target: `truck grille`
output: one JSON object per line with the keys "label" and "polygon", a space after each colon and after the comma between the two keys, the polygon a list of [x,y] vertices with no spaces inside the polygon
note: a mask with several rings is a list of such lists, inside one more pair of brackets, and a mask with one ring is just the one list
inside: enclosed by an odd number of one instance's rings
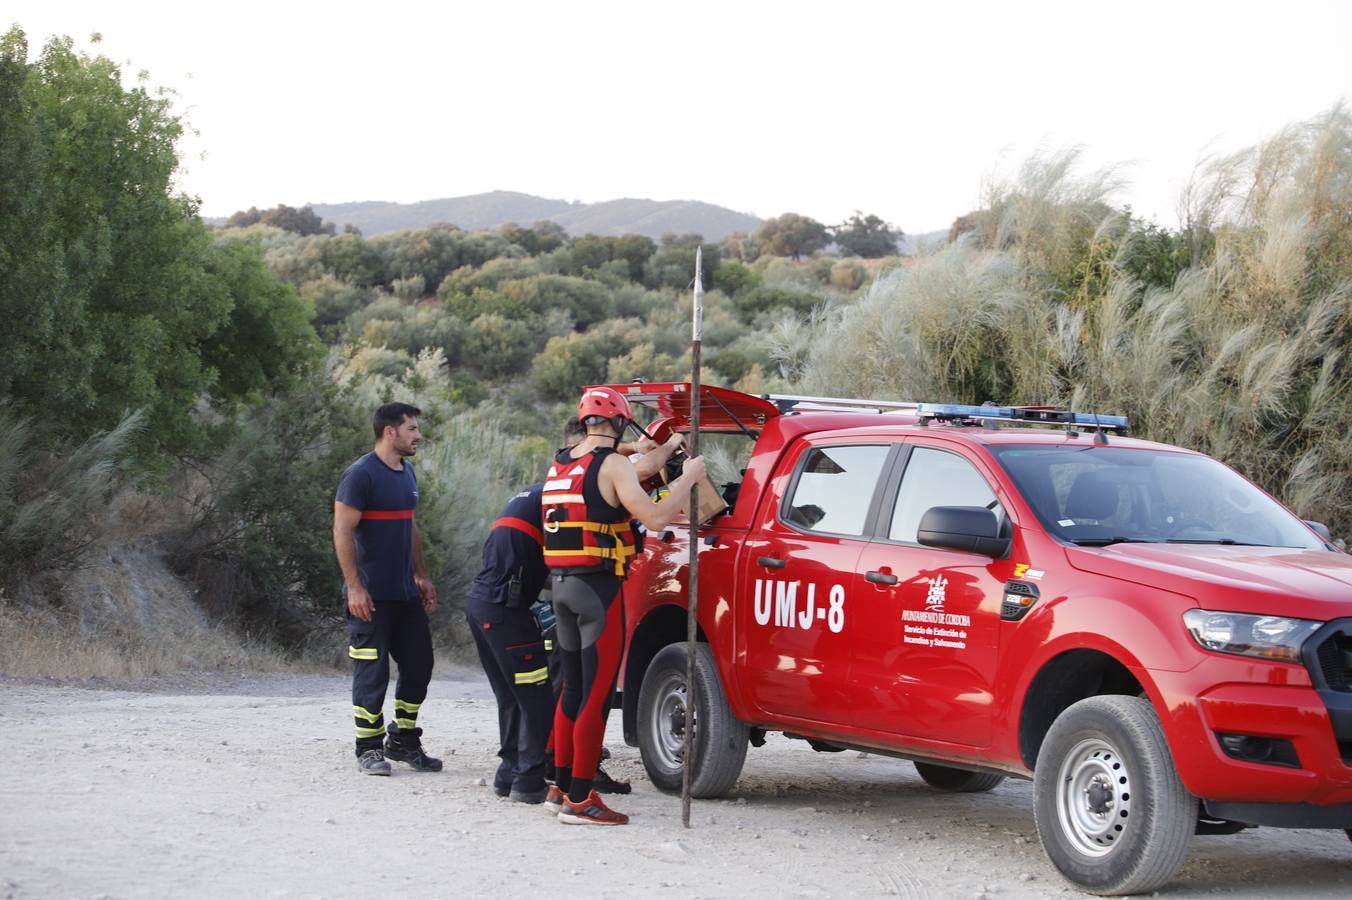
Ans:
{"label": "truck grille", "polygon": [[1328,636],[1319,646],[1316,653],[1321,673],[1325,682],[1330,689],[1342,691],[1352,691],[1352,634],[1342,631]]}

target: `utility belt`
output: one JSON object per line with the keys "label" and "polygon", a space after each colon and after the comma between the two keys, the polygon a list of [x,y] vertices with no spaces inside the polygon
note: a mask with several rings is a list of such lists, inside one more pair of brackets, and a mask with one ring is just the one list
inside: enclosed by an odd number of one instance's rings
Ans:
{"label": "utility belt", "polygon": [[614,565],[608,561],[588,566],[550,567],[551,576],[560,578],[571,576],[596,575],[607,575],[614,574]]}

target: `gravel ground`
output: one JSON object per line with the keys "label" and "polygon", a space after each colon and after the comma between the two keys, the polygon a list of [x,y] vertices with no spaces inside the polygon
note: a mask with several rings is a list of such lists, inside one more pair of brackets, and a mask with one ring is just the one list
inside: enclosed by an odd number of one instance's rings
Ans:
{"label": "gravel ground", "polygon": [[[420,774],[398,764],[391,779],[358,775],[351,751],[348,682],[342,677],[293,675],[191,675],[109,684],[0,680],[0,730],[15,738],[0,786],[0,898],[354,897],[393,893],[405,897],[537,896],[560,889],[596,898],[656,897],[1077,897],[1043,855],[1032,822],[1031,784],[1010,780],[986,795],[944,795],[925,786],[908,763],[852,752],[825,755],[777,735],[751,752],[735,793],[727,800],[694,802],[691,829],[681,828],[679,799],[656,791],[646,780],[637,750],[623,745],[617,714],[610,719],[608,772],[635,785],[614,807],[633,816],[630,827],[605,829],[562,826],[538,808],[498,799],[491,792],[497,726],[494,701],[481,673],[465,670],[438,675],[422,715],[426,746],[447,762],[442,774]],[[1258,829],[1230,837],[1195,837],[1187,864],[1163,897],[1352,897],[1352,846],[1343,832]]]}

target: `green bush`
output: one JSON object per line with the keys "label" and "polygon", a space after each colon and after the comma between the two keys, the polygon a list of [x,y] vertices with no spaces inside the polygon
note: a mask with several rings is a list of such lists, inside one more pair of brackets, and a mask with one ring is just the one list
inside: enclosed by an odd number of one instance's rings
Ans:
{"label": "green bush", "polygon": [[[388,348],[381,344],[360,347],[353,355],[351,362],[352,372],[361,375],[376,375],[394,379],[413,366],[413,355],[405,350]],[[387,323],[381,322],[371,322],[370,326],[379,326]]]}
{"label": "green bush", "polygon": [[829,275],[829,283],[831,287],[844,291],[851,292],[862,286],[868,276],[868,271],[865,265],[857,259],[845,259],[834,263],[831,267]]}
{"label": "green bush", "polygon": [[551,337],[543,350],[535,359],[531,371],[531,383],[542,396],[548,399],[561,400],[578,397],[581,386],[606,381],[608,353],[596,336],[580,334]]}
{"label": "green bush", "polygon": [[734,296],[744,291],[752,289],[761,284],[762,277],[756,270],[741,262],[734,260],[727,260],[722,263],[714,274],[713,286],[730,296]]}
{"label": "green bush", "polygon": [[712,288],[714,274],[720,266],[721,248],[716,244],[704,244],[701,236],[697,234],[674,235],[668,234],[662,236],[661,245],[646,262],[644,268],[644,283],[651,288],[663,287],[685,290],[693,283],[697,248],[702,248],[702,270],[706,290]]}
{"label": "green bush", "polygon": [[538,275],[527,278],[500,282],[497,293],[505,300],[504,308],[520,311],[519,315],[513,317],[523,318],[533,315],[541,315],[550,310],[563,310],[569,313],[579,328],[585,328],[610,318],[614,307],[609,292],[604,286],[584,279],[559,275]]}
{"label": "green bush", "polygon": [[718,381],[724,384],[732,384],[742,379],[750,370],[754,362],[748,354],[735,348],[729,348],[721,351],[708,360],[709,364],[718,376]]}
{"label": "green bush", "polygon": [[96,541],[104,537],[116,523],[109,511],[109,501],[124,482],[122,459],[136,432],[145,425],[141,414],[131,414],[108,433],[98,432],[72,450],[35,420],[16,414],[11,407],[0,403],[0,590],[12,597],[27,598],[26,581],[76,566]]}
{"label": "green bush", "polygon": [[643,342],[636,345],[626,352],[610,358],[607,364],[604,380],[611,383],[626,383],[638,379],[650,382],[684,380],[689,374],[689,358],[679,359],[657,351],[651,342]]}
{"label": "green bush", "polygon": [[320,260],[326,271],[340,280],[360,286],[369,287],[387,283],[384,260],[376,247],[366,241],[360,235],[345,234],[332,237],[317,237],[309,239],[318,243]]}
{"label": "green bush", "polygon": [[350,342],[361,339],[369,322],[376,321],[399,321],[403,318],[406,305],[396,297],[377,291],[370,302],[359,308],[344,321],[342,331],[344,339]]}
{"label": "green bush", "polygon": [[806,267],[816,285],[824,287],[830,286],[832,272],[838,260],[829,257],[821,257],[811,260]]}
{"label": "green bush", "polygon": [[312,305],[314,313],[311,321],[321,336],[330,341],[335,340],[339,332],[338,325],[373,298],[369,290],[338,280],[331,275],[325,274],[319,278],[300,284],[299,295]]}
{"label": "green bush", "polygon": [[540,261],[531,259],[502,258],[492,260],[478,267],[465,265],[451,272],[439,285],[437,295],[448,304],[454,294],[469,295],[476,289],[495,290],[502,281],[525,278],[541,273]]}
{"label": "green bush", "polygon": [[493,312],[478,317],[467,325],[463,342],[463,362],[476,373],[488,377],[500,377],[525,371],[529,366],[535,345],[531,330],[526,323],[504,317]]}
{"label": "green bush", "polygon": [[814,292],[790,288],[781,288],[762,285],[735,298],[736,310],[744,321],[751,321],[760,314],[771,311],[789,311],[804,315],[822,302],[822,298]]}
{"label": "green bush", "polygon": [[465,329],[464,322],[435,308],[406,306],[388,318],[366,318],[360,337],[365,345],[404,351],[413,357],[426,348],[440,349],[448,362],[456,365],[462,357]]}

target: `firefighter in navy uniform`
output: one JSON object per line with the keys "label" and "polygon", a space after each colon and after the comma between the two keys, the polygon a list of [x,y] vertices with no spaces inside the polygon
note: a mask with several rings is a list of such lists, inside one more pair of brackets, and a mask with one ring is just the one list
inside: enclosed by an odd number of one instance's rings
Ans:
{"label": "firefighter in navy uniform", "polygon": [[[441,771],[443,762],[424,753],[417,720],[432,674],[433,656],[428,614],[437,608],[436,591],[427,573],[414,516],[418,501],[417,481],[410,460],[422,438],[416,420],[421,411],[406,403],[389,403],[376,410],[373,420],[376,442],[373,450],[353,463],[342,475],[334,505],[334,546],[344,579],[343,591],[349,637],[349,655],[354,661],[352,696],[359,772],[374,775],[390,775],[389,760],[402,761],[419,771]],[[387,732],[383,711],[391,657],[398,663],[399,675],[395,690],[394,719]]]}
{"label": "firefighter in navy uniform", "polygon": [[546,800],[547,808],[558,808],[559,821],[569,824],[623,825],[629,818],[606,807],[594,789],[607,715],[625,639],[622,586],[635,550],[636,534],[631,518],[653,531],[663,529],[688,501],[691,486],[704,477],[703,459],[690,458],[666,497],[654,503],[643,490],[633,467],[615,449],[633,417],[627,399],[611,388],[586,389],[578,406],[578,419],[586,428],[586,437],[575,447],[559,451],[550,467],[542,495],[545,563],[549,565],[563,683],[562,695],[555,714],[553,737],[557,780]]}
{"label": "firefighter in navy uniform", "polygon": [[541,485],[536,484],[518,493],[507,503],[492,528],[483,548],[483,567],[475,579],[468,596],[466,614],[482,664],[497,701],[500,733],[499,766],[493,782],[494,792],[520,802],[541,803],[546,797],[545,771],[555,698],[550,686],[547,651],[538,621],[531,610],[549,575],[542,556]]}

